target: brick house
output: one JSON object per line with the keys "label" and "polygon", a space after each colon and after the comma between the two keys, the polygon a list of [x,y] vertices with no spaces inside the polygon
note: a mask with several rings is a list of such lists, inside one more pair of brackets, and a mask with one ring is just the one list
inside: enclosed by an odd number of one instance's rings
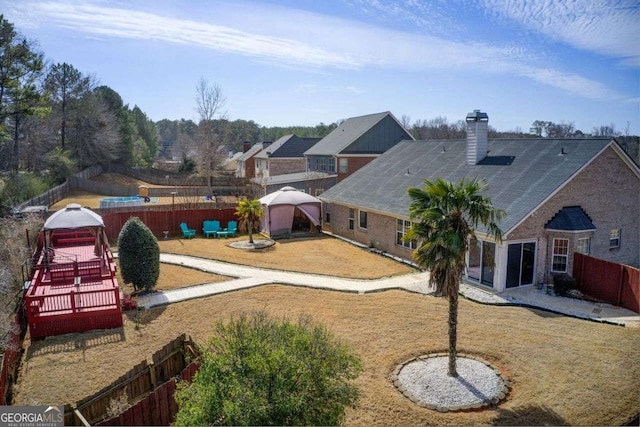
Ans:
{"label": "brick house", "polygon": [[255,164],[255,174],[256,178],[266,178],[270,176],[284,175],[289,174],[304,172],[306,171],[306,161],[303,153],[309,149],[318,142],[322,138],[303,138],[293,134],[281,137],[267,148],[261,151],[254,156]]}
{"label": "brick house", "polygon": [[333,174],[337,174],[337,182],[340,182],[402,140],[414,138],[390,112],[383,112],[368,115],[350,118],[341,123],[337,128],[304,153],[307,163],[307,172],[319,172]]}
{"label": "brick house", "polygon": [[243,147],[243,153],[238,157],[236,165],[235,176],[241,178],[255,178],[255,164],[254,157],[264,149],[271,145],[271,142],[263,142],[252,145],[248,142],[244,142]]}
{"label": "brick house", "polygon": [[487,139],[488,115],[477,111],[467,115],[467,140],[403,141],[369,164],[320,196],[325,205],[325,227],[333,232],[409,260],[416,242],[404,242],[402,238],[410,226],[408,187],[422,187],[425,179],[441,178],[456,182],[465,177],[483,177],[489,185],[486,195],[490,197],[494,206],[505,210],[508,216],[499,224],[504,234],[501,244],[489,240],[480,228],[477,233],[478,242],[470,247],[465,280],[501,291],[507,288],[552,281],[553,274],[572,272],[573,252],[579,252],[614,262],[635,266],[640,266],[640,169],[614,139]]}

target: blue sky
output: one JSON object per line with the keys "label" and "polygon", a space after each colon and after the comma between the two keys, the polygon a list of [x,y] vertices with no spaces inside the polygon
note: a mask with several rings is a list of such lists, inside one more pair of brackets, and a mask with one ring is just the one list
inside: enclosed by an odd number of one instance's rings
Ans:
{"label": "blue sky", "polygon": [[528,129],[534,120],[575,122],[577,128],[589,133],[593,127],[613,123],[623,132],[629,122],[632,134],[640,134],[640,4],[636,0],[514,1],[484,0],[360,0],[326,1],[297,0],[241,1],[152,0],[94,1],[0,0],[0,11],[25,36],[36,41],[51,63],[67,62],[117,91],[130,106],[137,105],[154,120],[187,118],[196,119],[194,95],[200,77],[223,87],[229,119],[249,119],[266,126],[310,125],[388,110],[400,119],[404,114],[414,120],[446,116],[451,122],[462,119],[476,108],[488,113],[491,125],[499,130]]}

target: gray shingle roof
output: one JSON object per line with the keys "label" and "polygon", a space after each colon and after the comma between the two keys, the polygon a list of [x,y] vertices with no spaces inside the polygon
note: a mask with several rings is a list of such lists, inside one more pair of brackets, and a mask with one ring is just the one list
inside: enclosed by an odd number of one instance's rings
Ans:
{"label": "gray shingle roof", "polygon": [[260,152],[263,148],[263,143],[257,143],[252,146],[237,159],[240,161],[246,161],[250,159],[255,155]]}
{"label": "gray shingle roof", "polygon": [[545,228],[551,230],[574,231],[580,231],[595,230],[596,228],[588,216],[580,206],[572,206],[570,207],[565,207],[558,212],[545,226]]}
{"label": "gray shingle roof", "polygon": [[373,114],[350,118],[346,120],[319,142],[304,153],[306,155],[333,155],[337,154],[363,134],[386,116],[391,114],[389,111]]}
{"label": "gray shingle roof", "polygon": [[[328,202],[335,202],[377,211],[399,217],[408,217],[409,198],[406,190],[410,187],[423,187],[425,178],[432,180],[440,177],[450,181],[458,181],[464,177],[486,177],[489,187],[485,195],[490,197],[495,207],[504,209],[508,215],[500,225],[505,235],[581,168],[612,142],[608,139],[495,139],[488,142],[489,156],[477,165],[466,165],[466,140],[403,141],[349,177],[323,193],[320,198]],[[566,154],[561,154],[563,147]]]}
{"label": "gray shingle roof", "polygon": [[282,137],[277,140],[255,156],[255,158],[271,158],[275,157],[280,158],[300,158],[304,157],[304,152],[309,149],[318,142],[322,138],[306,138],[300,137],[294,134],[290,134]]}
{"label": "gray shingle roof", "polygon": [[264,185],[272,185],[306,181],[313,180],[326,179],[337,176],[335,174],[331,174],[319,172],[299,172],[297,173],[285,174],[273,176],[269,176],[266,180],[258,178],[252,178],[251,180],[252,182]]}

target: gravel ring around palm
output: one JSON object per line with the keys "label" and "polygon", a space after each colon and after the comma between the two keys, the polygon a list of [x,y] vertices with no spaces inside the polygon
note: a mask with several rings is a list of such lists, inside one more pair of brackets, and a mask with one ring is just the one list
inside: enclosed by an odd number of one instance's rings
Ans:
{"label": "gravel ring around palm", "polygon": [[468,355],[458,355],[456,364],[458,377],[447,376],[448,358],[447,354],[432,354],[412,359],[398,366],[392,376],[395,385],[405,396],[418,405],[442,412],[478,409],[491,405],[495,405],[505,398],[508,392],[508,380],[495,368],[485,361],[476,357]]}
{"label": "gravel ring around palm", "polygon": [[267,248],[274,245],[275,241],[268,239],[253,239],[253,243],[251,243],[247,240],[237,241],[231,243],[227,246],[238,249],[250,250]]}

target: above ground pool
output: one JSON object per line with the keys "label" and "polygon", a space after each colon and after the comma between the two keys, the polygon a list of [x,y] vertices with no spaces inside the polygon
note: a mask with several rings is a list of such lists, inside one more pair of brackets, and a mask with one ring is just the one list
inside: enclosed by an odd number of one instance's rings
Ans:
{"label": "above ground pool", "polygon": [[141,206],[145,204],[145,197],[133,196],[135,197],[114,197],[104,198],[100,200],[100,209],[119,207],[128,206]]}

